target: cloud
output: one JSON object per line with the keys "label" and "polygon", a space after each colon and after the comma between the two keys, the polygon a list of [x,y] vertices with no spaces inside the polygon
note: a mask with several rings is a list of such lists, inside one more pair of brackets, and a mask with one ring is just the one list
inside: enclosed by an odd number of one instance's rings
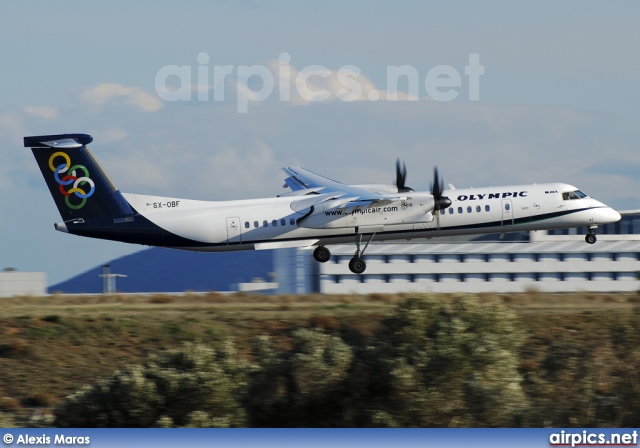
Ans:
{"label": "cloud", "polygon": [[[213,183],[213,188],[225,192],[226,199],[240,196],[253,197],[271,196],[264,191],[275,191],[274,176],[280,183],[279,170],[280,166],[277,162],[275,153],[269,145],[261,140],[256,140],[251,148],[243,149],[225,145],[218,151],[203,162],[204,169],[200,170],[201,175],[200,184]],[[215,173],[215,177],[211,178],[211,173]]]}
{"label": "cloud", "polygon": [[115,83],[102,83],[80,92],[80,99],[84,102],[91,105],[99,107],[116,102],[120,100],[144,112],[154,112],[162,109],[162,102],[157,98],[137,87],[129,87]]}
{"label": "cloud", "polygon": [[205,147],[196,145],[194,141],[185,138],[185,146],[190,146],[188,151],[182,150],[172,142],[148,143],[144,150],[135,149],[131,143],[120,143],[106,153],[102,152],[103,147],[96,144],[94,151],[100,151],[99,160],[116,185],[125,192],[204,200],[222,200],[273,196],[286,190],[280,188],[282,179],[274,150],[262,140],[254,140],[250,147],[229,142],[225,142]]}
{"label": "cloud", "polygon": [[50,106],[23,106],[23,111],[29,115],[49,120],[57,118],[59,113],[57,108]]}
{"label": "cloud", "polygon": [[[307,66],[300,70],[291,65],[284,65],[276,60],[271,60],[267,65],[273,77],[274,92],[270,95],[281,99],[288,98],[289,104],[300,106],[315,103],[327,103],[339,100],[343,102],[368,101],[374,102],[379,100],[390,101],[416,101],[421,98],[399,91],[394,96],[384,89],[379,89],[358,67],[351,65],[346,65],[336,70],[332,70],[322,66]],[[232,85],[237,86],[238,94],[253,101],[258,101],[258,95],[246,85],[246,80],[239,80]]]}

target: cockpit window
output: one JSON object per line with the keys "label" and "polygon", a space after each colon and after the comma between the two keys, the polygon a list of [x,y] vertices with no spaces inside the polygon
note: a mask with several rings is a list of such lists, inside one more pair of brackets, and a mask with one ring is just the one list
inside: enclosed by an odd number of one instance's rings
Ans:
{"label": "cockpit window", "polygon": [[563,191],[562,195],[563,200],[569,200],[585,198],[588,196],[586,194],[579,190],[574,190],[576,191],[564,192]]}

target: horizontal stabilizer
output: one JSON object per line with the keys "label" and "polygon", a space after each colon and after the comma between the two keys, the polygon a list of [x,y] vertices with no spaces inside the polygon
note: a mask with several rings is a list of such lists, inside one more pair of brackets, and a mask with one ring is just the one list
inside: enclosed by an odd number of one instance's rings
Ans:
{"label": "horizontal stabilizer", "polygon": [[37,147],[66,148],[76,148],[91,143],[93,140],[92,136],[85,134],[59,134],[55,135],[29,136],[24,137],[24,147],[36,148]]}

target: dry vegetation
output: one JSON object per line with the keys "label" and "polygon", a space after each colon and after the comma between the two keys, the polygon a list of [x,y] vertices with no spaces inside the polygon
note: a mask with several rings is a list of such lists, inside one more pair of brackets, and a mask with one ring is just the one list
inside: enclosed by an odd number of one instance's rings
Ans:
{"label": "dry vegetation", "polygon": [[[240,355],[252,360],[252,342],[259,336],[267,334],[278,348],[289,349],[292,344],[292,334],[301,328],[316,328],[341,338],[348,343],[363,344],[375,334],[383,319],[411,295],[273,296],[242,294],[231,295],[186,293],[182,295],[144,295],[19,297],[1,300],[0,327],[0,412],[13,416],[19,424],[25,424],[34,414],[34,409],[46,413],[84,385],[93,384],[112,375],[115,369],[142,362],[150,355],[174,348],[185,342],[200,342],[211,346],[232,338]],[[622,355],[623,345],[636,339],[635,326],[630,326],[640,301],[638,294],[545,294],[533,290],[523,294],[481,294],[473,297],[481,304],[500,303],[515,312],[526,337],[519,353],[518,369],[523,378],[524,389],[535,402],[535,406],[554,414],[533,416],[527,424],[610,425],[629,423],[623,416],[634,407],[621,408],[611,415],[603,415],[607,407],[577,402],[576,396],[587,394],[602,401],[621,392],[620,376],[625,369],[637,368],[621,365],[621,360],[635,358],[637,354]],[[446,304],[454,303],[455,295],[440,295],[436,298]],[[626,334],[623,342],[616,341],[617,334]],[[630,391],[639,385],[629,384]],[[565,405],[572,409],[559,409]]]}

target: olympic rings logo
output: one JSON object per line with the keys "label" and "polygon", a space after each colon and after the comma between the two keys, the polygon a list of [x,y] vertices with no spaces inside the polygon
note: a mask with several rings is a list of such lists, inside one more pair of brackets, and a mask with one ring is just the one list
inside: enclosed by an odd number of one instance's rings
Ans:
{"label": "olympic rings logo", "polygon": [[[75,210],[82,208],[85,204],[88,197],[92,196],[95,190],[95,183],[90,179],[88,170],[82,165],[71,165],[70,157],[66,153],[60,152],[56,152],[49,158],[49,168],[53,171],[55,180],[59,185],[60,192],[65,196],[65,202],[68,207]],[[81,199],[80,204],[72,204],[70,200],[72,194]],[[65,162],[55,167],[54,160],[60,156]],[[88,192],[85,191],[85,184],[89,184],[90,188]],[[78,177],[78,171],[82,171],[84,176]],[[65,190],[67,185],[72,185],[71,189]],[[60,175],[66,173],[64,177],[60,178]]]}

